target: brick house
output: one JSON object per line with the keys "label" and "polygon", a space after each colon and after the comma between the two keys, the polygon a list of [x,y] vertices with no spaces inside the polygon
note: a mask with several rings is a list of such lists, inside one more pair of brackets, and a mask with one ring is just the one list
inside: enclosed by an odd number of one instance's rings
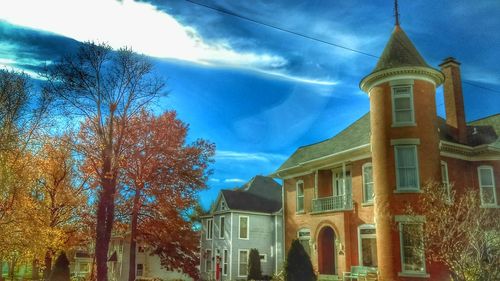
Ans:
{"label": "brick house", "polygon": [[[377,267],[380,280],[448,280],[448,273],[441,265],[431,263],[422,255],[416,255],[405,236],[408,231],[422,231],[422,226],[408,223],[408,219],[404,212],[404,202],[415,203],[424,184],[429,181],[442,182],[445,189],[452,186],[458,190],[470,187],[479,189],[483,207],[498,208],[500,173],[500,114],[466,123],[460,73],[460,64],[453,58],[445,59],[438,70],[428,65],[400,26],[396,24],[391,36],[373,71],[361,80],[360,87],[370,98],[370,111],[337,135],[322,142],[298,148],[272,175],[283,180],[284,193],[285,248],[287,252],[293,239],[299,239],[308,252],[315,268],[324,280],[333,275],[341,275],[355,265]],[[437,116],[435,98],[436,90],[441,84],[444,88],[446,120]]]}

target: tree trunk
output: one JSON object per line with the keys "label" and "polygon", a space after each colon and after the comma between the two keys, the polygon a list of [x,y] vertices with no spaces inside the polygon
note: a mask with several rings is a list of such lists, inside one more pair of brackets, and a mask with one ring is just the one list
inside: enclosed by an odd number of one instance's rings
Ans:
{"label": "tree trunk", "polygon": [[52,267],[52,258],[51,251],[49,250],[47,250],[45,255],[44,264],[45,268],[44,271],[44,279],[47,280],[49,279]]}
{"label": "tree trunk", "polygon": [[31,279],[34,280],[38,280],[39,278],[39,272],[38,259],[34,259],[32,262],[32,274]]}
{"label": "tree trunk", "polygon": [[102,189],[99,194],[97,212],[96,235],[95,253],[96,263],[97,281],[107,281],[107,263],[109,246],[114,218],[114,192],[115,194],[116,183],[112,169],[112,150],[111,145],[108,145],[104,151],[103,175],[101,176]]}
{"label": "tree trunk", "polygon": [[15,258],[11,258],[13,259],[11,260],[8,272],[9,276],[12,279],[10,280],[14,280],[15,272],[16,260]]}
{"label": "tree trunk", "polygon": [[130,248],[129,271],[129,277],[128,281],[134,281],[136,277],[136,258],[137,236],[137,229],[138,215],[140,199],[140,190],[138,187],[135,191],[133,202],[133,208],[131,216],[131,227]]}
{"label": "tree trunk", "polygon": [[3,261],[3,257],[0,256],[0,281],[3,281],[3,270],[4,266]]}

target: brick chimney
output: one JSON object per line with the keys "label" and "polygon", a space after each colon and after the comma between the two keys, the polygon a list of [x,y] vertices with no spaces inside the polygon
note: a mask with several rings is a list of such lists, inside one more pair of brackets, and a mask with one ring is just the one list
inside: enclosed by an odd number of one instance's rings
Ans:
{"label": "brick chimney", "polygon": [[452,133],[457,141],[465,144],[467,141],[467,131],[465,119],[464,103],[463,98],[461,77],[460,70],[460,63],[452,57],[448,57],[440,64],[441,70],[445,77],[445,80],[443,84],[444,90],[444,97],[446,116],[446,123],[452,127]]}

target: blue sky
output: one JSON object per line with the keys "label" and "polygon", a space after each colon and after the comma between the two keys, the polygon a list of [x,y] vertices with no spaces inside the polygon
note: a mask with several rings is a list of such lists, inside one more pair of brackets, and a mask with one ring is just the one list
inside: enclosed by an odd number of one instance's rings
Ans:
{"label": "blue sky", "polygon": [[[213,176],[209,180],[210,189],[201,193],[203,205],[208,206],[220,189],[239,186],[257,174],[269,174],[300,146],[317,142],[333,136],[369,110],[368,97],[358,88],[358,83],[376,65],[376,58],[332,46],[234,17],[182,0],[165,1],[97,0],[3,0],[0,4],[0,67],[23,70],[36,79],[41,67],[76,49],[81,41],[92,40],[106,42],[114,47],[128,46],[151,57],[158,72],[167,79],[169,96],[158,103],[156,108],[177,110],[181,119],[190,124],[190,139],[207,138],[217,144]],[[444,57],[453,56],[462,63],[462,79],[468,83],[463,85],[468,121],[500,113],[500,0],[415,1],[400,0],[401,25],[429,64],[436,67]],[[200,3],[234,12],[249,18],[377,56],[381,54],[394,25],[392,1],[260,0],[247,1],[213,0],[195,0]],[[442,91],[438,89],[438,114],[444,115]]]}

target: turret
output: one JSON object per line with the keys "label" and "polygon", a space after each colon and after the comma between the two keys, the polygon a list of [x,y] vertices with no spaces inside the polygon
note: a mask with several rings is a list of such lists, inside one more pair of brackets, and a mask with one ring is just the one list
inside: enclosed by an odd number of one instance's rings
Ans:
{"label": "turret", "polygon": [[[416,202],[422,187],[428,180],[440,180],[439,142],[435,98],[435,90],[444,80],[444,74],[428,65],[397,22],[390,38],[374,70],[360,82],[360,88],[369,95],[370,103],[372,159],[374,182],[374,207],[377,236],[377,249],[379,280],[398,280],[398,276],[405,276],[406,265],[401,251],[400,230],[406,202]],[[425,274],[425,263],[417,269],[423,271],[421,275]]]}

